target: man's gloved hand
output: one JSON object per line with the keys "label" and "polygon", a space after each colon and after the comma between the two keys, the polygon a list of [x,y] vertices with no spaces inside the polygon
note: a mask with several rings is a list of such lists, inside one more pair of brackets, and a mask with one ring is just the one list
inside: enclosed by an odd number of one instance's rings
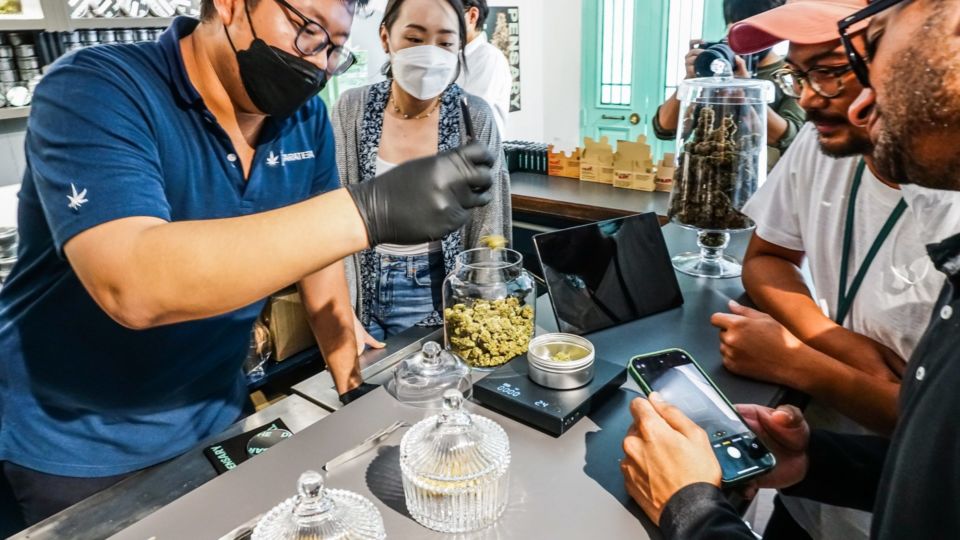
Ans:
{"label": "man's gloved hand", "polygon": [[471,209],[486,205],[493,197],[489,191],[492,185],[491,168],[495,161],[485,147],[478,143],[472,143],[438,155],[405,163],[370,181],[346,186],[367,228],[368,240],[371,247],[382,243],[413,244],[437,240],[464,225],[469,217]]}

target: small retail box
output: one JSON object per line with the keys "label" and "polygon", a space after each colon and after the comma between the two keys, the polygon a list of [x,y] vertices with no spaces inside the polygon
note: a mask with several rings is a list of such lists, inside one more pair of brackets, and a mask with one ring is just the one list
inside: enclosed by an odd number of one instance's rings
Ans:
{"label": "small retail box", "polygon": [[646,142],[646,136],[642,135],[635,141],[621,140],[617,142],[617,151],[614,157],[614,186],[623,188],[647,191],[655,191],[654,169],[650,146]]}
{"label": "small retail box", "polygon": [[564,177],[580,179],[581,150],[579,147],[574,149],[569,156],[563,151],[555,152],[554,145],[548,145],[548,175],[553,176]]}
{"label": "small retail box", "polygon": [[608,142],[608,138],[604,135],[598,142],[588,137],[584,139],[584,148],[581,155],[580,168],[580,179],[584,181],[612,184],[614,177],[613,159],[614,159],[612,146]]}
{"label": "small retail box", "polygon": [[307,313],[297,289],[287,289],[272,296],[269,302],[268,310],[265,316],[273,344],[274,355],[275,361],[282,361],[316,344],[312,330],[310,326]]}
{"label": "small retail box", "polygon": [[675,166],[675,155],[672,153],[665,153],[657,167],[657,171],[655,177],[656,191],[668,192],[672,191],[674,175],[676,171]]}

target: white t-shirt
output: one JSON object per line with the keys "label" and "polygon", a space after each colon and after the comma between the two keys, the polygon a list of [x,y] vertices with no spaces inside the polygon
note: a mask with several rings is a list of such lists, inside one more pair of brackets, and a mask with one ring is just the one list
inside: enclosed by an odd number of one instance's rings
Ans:
{"label": "white t-shirt", "polygon": [[502,140],[507,140],[506,132],[507,120],[510,110],[511,87],[513,82],[509,65],[502,51],[487,41],[486,34],[480,33],[475,39],[467,44],[464,49],[467,65],[467,70],[461,73],[456,83],[468,93],[482,98],[487,101],[494,113],[495,120]]}
{"label": "white t-shirt", "polygon": [[[437,241],[413,245],[383,244],[376,246],[375,250],[384,255],[389,255],[397,257],[410,257],[419,256],[441,250],[443,242]],[[381,159],[378,154],[376,161],[376,176],[379,176],[396,167],[396,164],[391,163]]]}
{"label": "white t-shirt", "polygon": [[[910,205],[877,254],[851,306],[844,327],[873,339],[889,347],[905,360],[909,358],[928,324],[932,309],[945,279],[928,258],[925,246],[960,231],[960,212],[948,213],[951,204],[960,204],[960,194],[912,187],[899,191],[882,183],[866,167],[856,202],[853,240],[849,262],[848,283],[852,281],[878,233],[902,197]],[[820,151],[815,128],[809,123],[802,128],[786,154],[776,165],[766,181],[742,210],[757,223],[756,234],[765,240],[788,249],[805,252],[813,281],[814,297],[833,319],[836,315],[843,240],[849,195],[860,157],[830,158]],[[869,513],[817,504],[808,500],[783,497],[792,516],[815,538],[868,538]],[[813,426],[844,432],[863,433],[868,432],[853,421],[814,401],[807,409],[807,418]]]}

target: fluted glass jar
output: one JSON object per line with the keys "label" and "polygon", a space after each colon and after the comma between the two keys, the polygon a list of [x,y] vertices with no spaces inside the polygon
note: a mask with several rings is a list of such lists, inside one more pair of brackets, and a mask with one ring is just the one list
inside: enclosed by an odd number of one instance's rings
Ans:
{"label": "fluted glass jar", "polygon": [[444,409],[440,414],[429,417],[413,426],[402,438],[400,448],[400,462],[407,509],[416,521],[428,528],[445,533],[459,533],[477,530],[493,524],[505,510],[508,500],[510,452],[508,438],[501,426],[489,419],[468,413],[463,407],[463,395],[455,389],[444,393]]}
{"label": "fluted glass jar", "polygon": [[459,253],[454,271],[444,281],[443,292],[445,344],[474,368],[491,368],[501,365],[526,352],[535,330],[536,287],[533,278],[523,267],[523,257],[519,252],[509,249],[478,248]]}
{"label": "fluted glass jar", "polygon": [[386,535],[381,515],[372,502],[363,496],[349,491],[325,488],[323,475],[314,471],[305,471],[298,480],[298,495],[284,501],[265,514],[256,525],[252,534],[252,540],[383,540]]}

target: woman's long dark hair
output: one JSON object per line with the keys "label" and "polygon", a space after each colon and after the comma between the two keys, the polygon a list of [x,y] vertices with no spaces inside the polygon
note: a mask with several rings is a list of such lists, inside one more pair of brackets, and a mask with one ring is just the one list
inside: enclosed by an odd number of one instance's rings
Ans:
{"label": "woman's long dark hair", "polygon": [[[462,0],[446,0],[457,15],[460,50],[458,55],[460,60],[460,65],[463,70],[467,72],[466,60],[464,52],[467,39],[467,34],[466,23],[464,17],[465,8]],[[383,18],[381,22],[381,27],[385,27],[389,33],[399,17],[400,9],[406,0],[389,0],[386,6]],[[382,68],[382,72],[387,78],[392,78],[392,72],[389,59]]]}

